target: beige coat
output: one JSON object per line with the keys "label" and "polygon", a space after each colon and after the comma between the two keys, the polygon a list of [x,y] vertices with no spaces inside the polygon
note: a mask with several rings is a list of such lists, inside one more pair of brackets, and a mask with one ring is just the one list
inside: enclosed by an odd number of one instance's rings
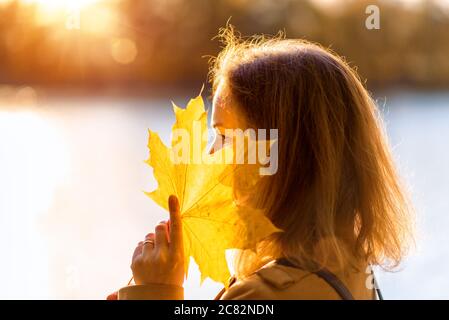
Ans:
{"label": "beige coat", "polygon": [[[230,285],[227,290],[223,289],[214,299],[219,300],[316,300],[320,299],[333,300],[340,299],[340,297],[334,289],[324,280],[314,274],[297,268],[285,266],[272,261],[245,279],[236,281],[234,277],[230,279]],[[119,290],[118,295],[118,300],[139,300],[143,299],[154,300],[180,300],[184,299],[183,287],[158,284],[152,284],[150,285],[137,285],[124,287]],[[369,274],[361,273],[355,273],[347,274],[335,273],[336,276],[344,283],[351,293],[354,299],[364,299],[366,300],[375,299],[375,290],[367,288]]]}

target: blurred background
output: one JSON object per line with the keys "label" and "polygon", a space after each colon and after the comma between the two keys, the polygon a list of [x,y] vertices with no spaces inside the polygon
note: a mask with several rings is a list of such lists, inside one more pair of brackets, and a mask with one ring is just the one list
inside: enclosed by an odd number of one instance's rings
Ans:
{"label": "blurred background", "polygon": [[[397,273],[378,272],[385,298],[419,299],[449,299],[449,237],[449,168],[449,0],[308,0],[0,0],[0,255],[0,298],[49,299],[103,299],[109,293],[126,284],[131,275],[129,267],[132,252],[137,242],[167,215],[142,193],[156,188],[151,169],[143,162],[147,157],[147,128],[160,132],[167,142],[174,117],[171,113],[171,100],[182,106],[206,84],[205,97],[211,92],[207,81],[208,59],[220,51],[220,43],[213,38],[229,19],[244,36],[258,33],[275,34],[281,29],[291,38],[303,38],[318,42],[342,55],[356,68],[381,109],[398,166],[410,189],[417,212],[418,239],[416,248]],[[207,279],[200,288],[198,272],[193,264],[186,287],[186,299],[211,299],[221,286]],[[367,6],[375,4],[380,10],[380,29],[368,30],[365,25]]]}

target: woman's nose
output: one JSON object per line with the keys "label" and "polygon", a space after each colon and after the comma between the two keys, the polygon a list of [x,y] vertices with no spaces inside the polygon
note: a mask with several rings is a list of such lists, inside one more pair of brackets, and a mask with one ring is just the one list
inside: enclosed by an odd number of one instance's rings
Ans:
{"label": "woman's nose", "polygon": [[213,146],[210,146],[208,150],[208,154],[210,155],[214,153],[214,151]]}
{"label": "woman's nose", "polygon": [[208,154],[211,155],[218,150],[215,149],[215,143],[214,143],[209,147],[208,152]]}

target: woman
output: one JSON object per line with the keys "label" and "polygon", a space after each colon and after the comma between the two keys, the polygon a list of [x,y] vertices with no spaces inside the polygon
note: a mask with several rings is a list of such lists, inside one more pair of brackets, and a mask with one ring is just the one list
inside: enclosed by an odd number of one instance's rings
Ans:
{"label": "woman", "polygon": [[[215,299],[376,299],[376,293],[372,285],[370,267],[374,265],[389,269],[398,265],[404,256],[410,236],[409,205],[397,177],[388,145],[373,101],[355,72],[341,58],[317,45],[301,40],[255,37],[245,41],[236,37],[231,27],[221,33],[226,47],[213,62],[211,75],[214,90],[213,119],[217,132],[216,139],[228,140],[224,135],[225,128],[278,128],[278,172],[264,180],[251,202],[264,209],[271,222],[285,232],[273,234],[259,243],[256,252],[240,251],[236,261],[236,274],[227,290],[222,290]],[[123,288],[118,293],[118,299],[183,299],[184,264],[182,250],[182,229],[176,196],[169,199],[171,224],[161,223],[137,247],[133,256],[132,269],[136,285]]]}

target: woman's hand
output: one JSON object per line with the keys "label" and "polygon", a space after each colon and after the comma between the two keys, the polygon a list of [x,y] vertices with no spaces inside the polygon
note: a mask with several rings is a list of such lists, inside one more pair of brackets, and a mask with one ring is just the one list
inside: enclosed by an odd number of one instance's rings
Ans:
{"label": "woman's hand", "polygon": [[146,236],[145,241],[139,242],[133,254],[131,267],[134,277],[134,281],[137,285],[142,284],[155,284],[153,283],[182,286],[184,281],[184,255],[181,216],[179,210],[179,203],[177,197],[172,195],[168,200],[170,215],[170,222],[160,222],[156,227],[154,233],[150,233]]}

